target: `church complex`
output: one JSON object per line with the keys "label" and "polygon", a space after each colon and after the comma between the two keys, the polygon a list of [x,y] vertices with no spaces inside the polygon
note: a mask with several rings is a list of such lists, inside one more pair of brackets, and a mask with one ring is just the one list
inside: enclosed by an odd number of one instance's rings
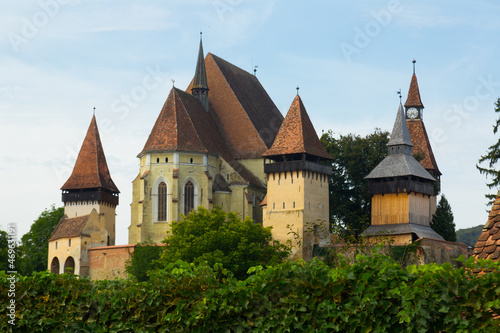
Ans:
{"label": "church complex", "polygon": [[[96,118],[92,119],[71,175],[61,188],[65,214],[49,239],[49,271],[62,274],[69,267],[76,274],[94,279],[112,278],[125,275],[124,264],[137,243],[146,241],[161,242],[172,224],[200,206],[210,209],[216,206],[272,228],[274,238],[282,242],[291,241],[293,248],[292,258],[312,259],[314,245],[325,246],[330,242],[317,236],[328,234],[329,208],[329,178],[332,158],[322,146],[300,96],[295,96],[284,118],[255,76],[211,53],[204,55],[201,39],[194,78],[185,92],[173,86],[143,148],[136,157],[141,161],[137,176],[133,181],[128,245],[115,245],[115,209],[119,202],[119,191],[111,177],[99,135]],[[442,253],[427,260],[443,261],[442,251],[456,253],[465,249],[457,244],[445,241],[430,228],[430,220],[436,209],[436,197],[440,190],[440,174],[423,121],[423,107],[414,68],[406,103],[399,106],[388,147],[388,155],[367,177],[372,198],[372,222],[365,235],[373,238],[381,231],[387,231],[397,244],[407,244],[420,240]],[[299,235],[299,243],[291,234]]]}

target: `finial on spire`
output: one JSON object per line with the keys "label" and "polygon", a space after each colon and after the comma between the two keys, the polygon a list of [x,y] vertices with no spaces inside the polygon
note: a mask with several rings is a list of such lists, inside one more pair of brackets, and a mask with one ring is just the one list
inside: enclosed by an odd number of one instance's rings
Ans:
{"label": "finial on spire", "polygon": [[255,77],[256,75],[256,74],[258,66],[256,65],[255,65],[253,70],[254,74]]}
{"label": "finial on spire", "polygon": [[93,116],[95,116],[95,112],[96,108],[94,105],[93,110]]}
{"label": "finial on spire", "polygon": [[299,89],[300,89],[298,85],[297,86],[296,88],[297,92],[297,96],[299,96]]}
{"label": "finial on spire", "polygon": [[415,65],[416,61],[414,58],[412,62],[413,64],[413,75],[415,75]]}
{"label": "finial on spire", "polygon": [[401,102],[402,97],[401,88],[397,91],[396,92],[400,99],[400,104]]}
{"label": "finial on spire", "polygon": [[200,41],[202,41],[202,32],[200,30]]}

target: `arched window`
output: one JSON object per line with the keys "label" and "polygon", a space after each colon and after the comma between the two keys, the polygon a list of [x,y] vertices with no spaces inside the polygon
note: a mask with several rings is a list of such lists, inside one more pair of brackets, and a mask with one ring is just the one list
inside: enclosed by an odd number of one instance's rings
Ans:
{"label": "arched window", "polygon": [[189,181],[185,184],[184,189],[184,215],[188,215],[194,208],[194,196],[195,194],[193,182]]}
{"label": "arched window", "polygon": [[158,221],[166,221],[167,219],[167,186],[165,182],[161,182],[158,186]]}

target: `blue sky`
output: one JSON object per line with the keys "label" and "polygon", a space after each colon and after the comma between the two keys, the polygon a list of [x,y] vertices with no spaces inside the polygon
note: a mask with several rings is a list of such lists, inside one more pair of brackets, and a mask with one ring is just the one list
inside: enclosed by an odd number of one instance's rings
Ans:
{"label": "blue sky", "polygon": [[318,133],[329,130],[337,134],[369,134],[376,128],[391,130],[399,102],[395,91],[401,89],[405,100],[412,72],[412,59],[417,59],[416,68],[424,109],[424,120],[442,176],[442,189],[452,207],[458,229],[486,223],[486,180],[475,168],[478,159],[497,139],[491,131],[495,119],[494,103],[500,95],[500,33],[500,3],[492,1],[314,1],[224,0],[194,1],[41,0],[37,1],[10,1],[3,4],[0,19],[0,122],[2,189],[0,199],[3,217],[0,227],[5,230],[7,223],[17,223],[19,239],[43,210],[53,204],[61,205],[59,189],[69,176],[95,108],[101,137],[113,179],[122,193],[117,211],[117,244],[127,244],[130,219],[131,182],[139,171],[137,155],[141,150],[175,79],[176,87],[185,88],[194,74],[200,31],[203,31],[204,52],[211,52],[250,72],[257,65],[257,76],[281,112],[285,114],[296,93],[295,87],[300,85],[300,94]]}

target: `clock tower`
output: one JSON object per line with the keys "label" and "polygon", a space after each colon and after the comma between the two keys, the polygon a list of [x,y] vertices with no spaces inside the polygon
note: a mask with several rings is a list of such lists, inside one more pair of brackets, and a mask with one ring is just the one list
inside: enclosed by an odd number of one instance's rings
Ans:
{"label": "clock tower", "polygon": [[435,212],[437,205],[437,196],[440,191],[440,179],[441,173],[437,165],[423,119],[423,112],[424,106],[421,100],[417,78],[415,72],[415,60],[413,60],[413,73],[410,84],[407,99],[404,105],[406,122],[413,145],[413,155],[417,160],[437,181],[434,186],[434,193],[431,197],[430,214],[431,218]]}
{"label": "clock tower", "polygon": [[405,109],[406,119],[416,119],[423,120],[423,111],[424,107],[422,102],[420,96],[417,79],[415,73],[415,66],[416,60],[413,60],[413,75],[411,81],[407,99],[404,105]]}

